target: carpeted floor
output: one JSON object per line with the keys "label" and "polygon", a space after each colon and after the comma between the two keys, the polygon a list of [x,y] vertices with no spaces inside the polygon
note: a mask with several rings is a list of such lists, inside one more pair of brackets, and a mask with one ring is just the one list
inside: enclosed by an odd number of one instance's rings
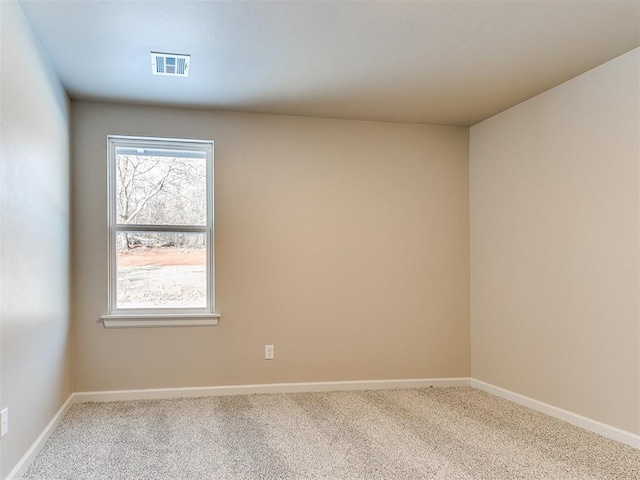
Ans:
{"label": "carpeted floor", "polygon": [[640,451],[472,388],[431,388],[400,390],[258,395],[188,399],[77,404],[72,407],[24,476],[28,480],[117,479],[301,479],[449,479],[640,480]]}

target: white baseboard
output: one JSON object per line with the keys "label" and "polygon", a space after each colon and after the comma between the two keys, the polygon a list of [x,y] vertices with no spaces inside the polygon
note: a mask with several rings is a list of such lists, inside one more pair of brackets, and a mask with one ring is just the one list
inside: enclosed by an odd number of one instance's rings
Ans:
{"label": "white baseboard", "polygon": [[222,396],[252,394],[314,392],[369,390],[436,387],[450,387],[469,386],[471,378],[461,378],[419,379],[381,380],[292,383],[263,384],[249,385],[177,388],[84,392],[73,393],[74,403],[153,399],[162,399],[211,396]]}
{"label": "white baseboard", "polygon": [[72,393],[56,413],[40,435],[9,474],[7,475],[6,480],[18,480],[22,478],[33,460],[45,444],[49,437],[58,425],[73,403],[75,403],[74,398],[74,394]]}
{"label": "white baseboard", "polygon": [[608,438],[631,446],[640,449],[640,436],[600,422],[545,403],[479,380],[471,379],[471,386],[513,402],[527,407],[576,426],[580,427]]}

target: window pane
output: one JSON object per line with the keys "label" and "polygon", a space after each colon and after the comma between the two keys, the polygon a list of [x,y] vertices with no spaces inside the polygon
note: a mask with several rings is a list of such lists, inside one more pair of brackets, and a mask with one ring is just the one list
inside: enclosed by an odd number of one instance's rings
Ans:
{"label": "window pane", "polygon": [[126,148],[121,147],[116,150],[115,176],[116,180],[116,224],[184,225],[206,225],[206,161],[204,152],[189,152]]}
{"label": "window pane", "polygon": [[153,308],[207,308],[206,283],[206,235],[202,233],[118,232],[116,246],[117,253],[116,273],[117,283],[117,308],[126,309]]}

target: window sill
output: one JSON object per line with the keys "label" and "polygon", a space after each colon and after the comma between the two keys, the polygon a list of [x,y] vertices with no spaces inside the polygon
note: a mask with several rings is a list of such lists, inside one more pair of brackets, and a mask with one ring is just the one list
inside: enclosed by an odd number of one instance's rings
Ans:
{"label": "window sill", "polygon": [[216,326],[221,315],[219,314],[137,314],[121,315],[102,315],[101,320],[105,328],[138,328],[161,327],[185,327]]}

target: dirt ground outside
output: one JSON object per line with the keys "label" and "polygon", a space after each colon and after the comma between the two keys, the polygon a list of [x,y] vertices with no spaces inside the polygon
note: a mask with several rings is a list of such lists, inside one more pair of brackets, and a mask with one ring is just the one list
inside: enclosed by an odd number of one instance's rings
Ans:
{"label": "dirt ground outside", "polygon": [[181,265],[205,265],[206,259],[206,249],[186,249],[171,247],[138,247],[127,250],[122,250],[118,251],[118,266],[121,267],[157,265],[158,266]]}
{"label": "dirt ground outside", "polygon": [[206,249],[184,249],[172,247],[139,247],[125,251],[118,251],[117,292],[118,308],[187,308],[206,307]]}

